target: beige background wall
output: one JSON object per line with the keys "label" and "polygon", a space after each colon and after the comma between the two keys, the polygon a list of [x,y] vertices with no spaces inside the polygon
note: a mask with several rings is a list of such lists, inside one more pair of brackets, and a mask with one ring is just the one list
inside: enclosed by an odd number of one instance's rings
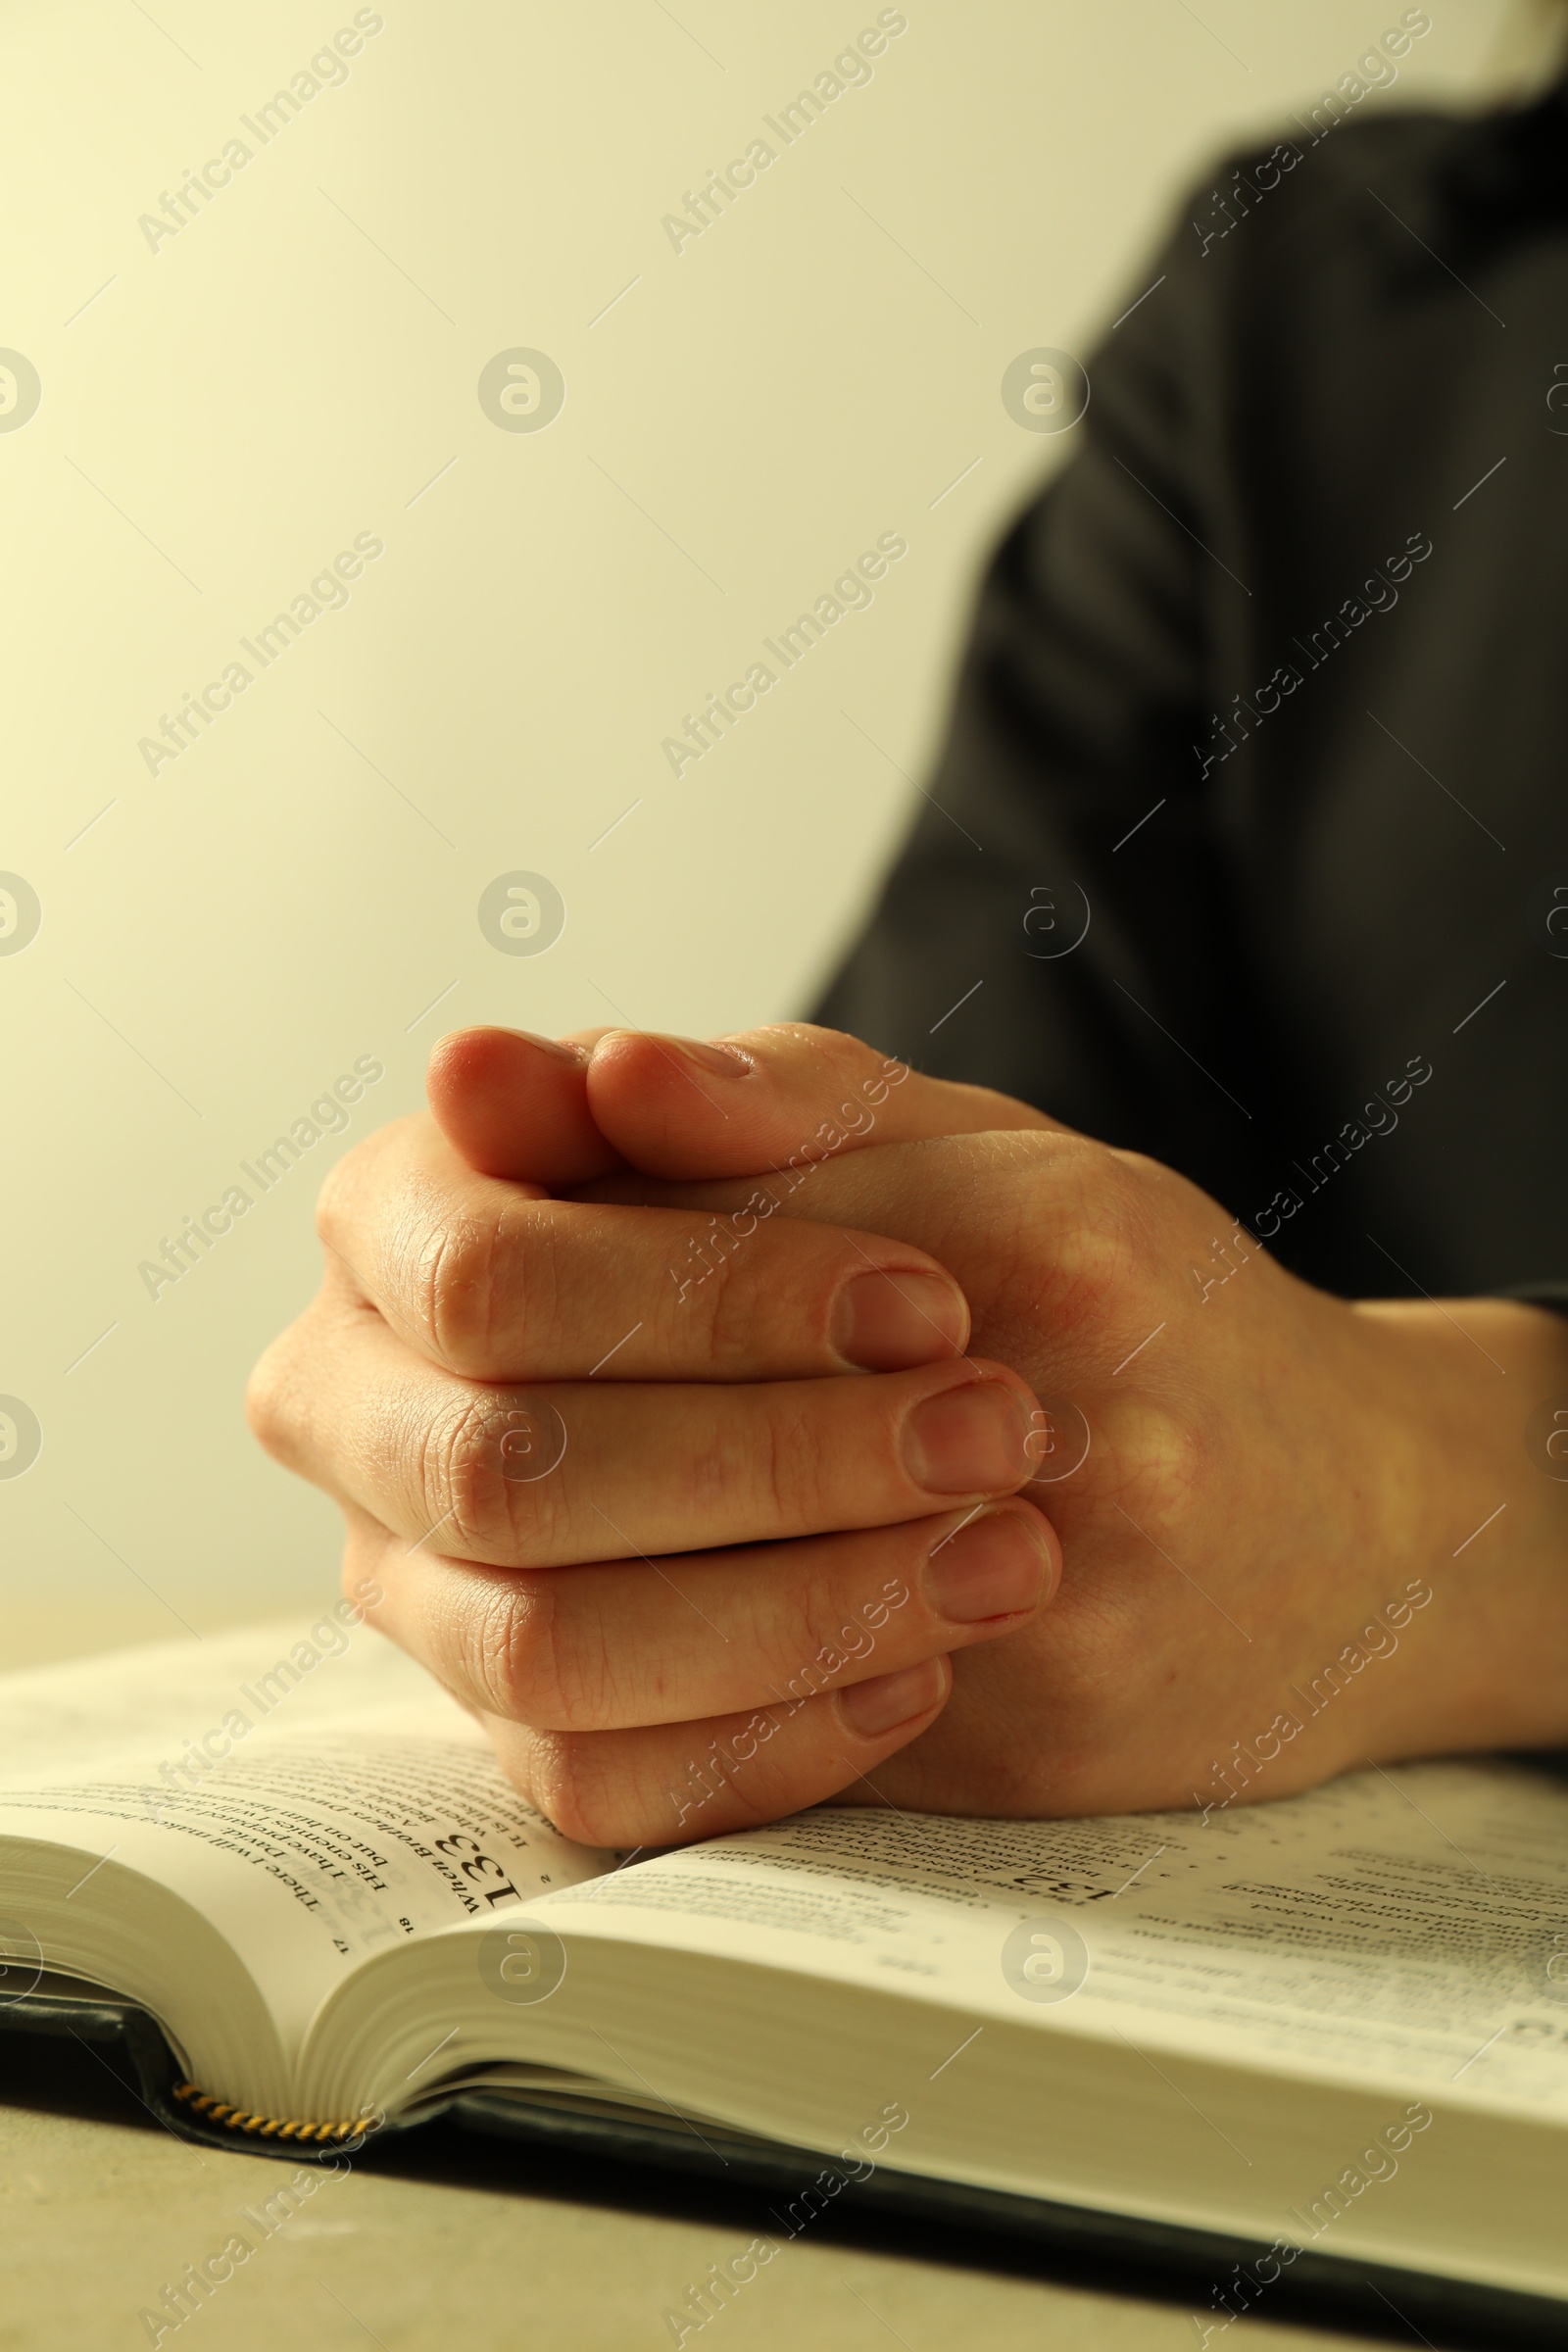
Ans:
{"label": "beige background wall", "polygon": [[[606,1018],[712,1031],[799,1009],[863,903],[930,748],[977,564],[1001,519],[1070,443],[1019,430],[998,398],[1007,361],[1033,345],[1082,352],[1138,290],[1168,205],[1218,147],[1308,106],[1400,12],[1376,0],[908,0],[906,30],[791,148],[762,125],[879,15],[866,1],[388,0],[345,72],[263,141],[244,122],[356,17],[343,0],[14,0],[0,11],[0,164],[8,227],[0,340],[38,370],[37,414],[0,438],[0,584],[8,669],[0,862],[38,894],[38,935],[0,962],[5,1142],[0,1232],[0,1388],[37,1415],[43,1447],[25,1475],[0,1479],[0,1655],[163,1635],[291,1602],[335,1576],[336,1515],[256,1453],[239,1411],[249,1362],[315,1286],[312,1199],[326,1164],[355,1136],[419,1101],[423,1054],[444,1028],[483,1018],[549,1030]],[[674,777],[660,744],[884,531],[909,553],[720,746]],[[1510,73],[1505,0],[1431,0],[1432,27],[1380,106],[1472,96]],[[548,875],[567,906],[564,936],[539,957],[498,954],[475,915],[485,885],[517,868]],[[549,354],[567,396],[546,430],[500,430],[479,405],[480,369],[517,346]],[[386,1072],[266,1196],[239,1171],[365,1055]],[[239,649],[361,534],[385,550],[268,668]],[[759,135],[782,152],[722,219],[675,251],[661,219]],[[237,657],[255,681],[156,774],[137,744]],[[238,1182],[255,1205],[154,1298],[138,1265]],[[252,156],[175,234],[138,223],[237,135]],[[0,373],[0,428],[26,387]]]}

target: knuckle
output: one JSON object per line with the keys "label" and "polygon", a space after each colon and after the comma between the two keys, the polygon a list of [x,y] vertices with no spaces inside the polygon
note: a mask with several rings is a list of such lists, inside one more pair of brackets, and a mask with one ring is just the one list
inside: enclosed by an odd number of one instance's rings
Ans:
{"label": "knuckle", "polygon": [[296,1327],[291,1327],[269,1347],[250,1373],[244,1399],[247,1422],[256,1439],[270,1455],[287,1465],[294,1460],[294,1442],[299,1420],[296,1381],[293,1372]]}
{"label": "knuckle", "polygon": [[563,1671],[561,1623],[553,1572],[540,1570],[495,1582],[485,1594],[468,1634],[468,1669],[485,1711],[538,1728],[572,1729],[575,1714]]}
{"label": "knuckle", "polygon": [[[1019,1261],[1035,1268],[1035,1306],[1065,1329],[1119,1329],[1119,1316],[1135,1293],[1147,1293],[1149,1216],[1145,1189],[1137,1169],[1116,1153],[1084,1139],[1028,1133],[1006,1140],[1023,1181],[1010,1189],[1013,1225],[1009,1239]],[[1054,1199],[1051,1219],[1041,1220],[1040,1179],[1044,1178]]]}
{"label": "knuckle", "polygon": [[643,1842],[652,1827],[649,1810],[615,1766],[606,1735],[565,1731],[546,1732],[535,1738],[531,1758],[531,1776],[535,1801],[558,1830],[571,1840],[595,1847]]}
{"label": "knuckle", "polygon": [[467,1376],[480,1376],[488,1368],[494,1328],[498,1238],[495,1224],[451,1214],[422,1218],[403,1235],[406,1279],[419,1335],[428,1351],[453,1370]]}
{"label": "knuckle", "polygon": [[528,1554],[549,1546],[556,1506],[549,1480],[522,1485],[507,1477],[506,1442],[512,1431],[515,1406],[503,1393],[459,1394],[437,1410],[421,1432],[416,1468],[419,1503],[434,1526],[444,1529],[441,1549],[483,1560],[496,1559],[507,1565],[528,1565]]}
{"label": "knuckle", "polygon": [[425,1350],[453,1371],[469,1379],[499,1378],[517,1368],[506,1359],[515,1351],[512,1296],[524,1292],[518,1277],[518,1244],[526,1250],[527,1342],[531,1356],[552,1350],[559,1316],[558,1274],[549,1229],[527,1211],[520,1220],[505,1205],[492,1214],[456,1213],[444,1202],[439,1210],[407,1221],[401,1245],[416,1329]]}
{"label": "knuckle", "polygon": [[705,1268],[687,1297],[699,1306],[701,1353],[714,1378],[742,1376],[751,1370],[757,1355],[758,1318],[777,1297],[770,1285],[765,1297],[758,1280],[757,1251],[733,1232],[733,1224],[712,1216],[706,1231],[696,1238],[698,1250],[704,1255]]}
{"label": "knuckle", "polygon": [[442,1549],[467,1555],[482,1556],[481,1528],[488,1523],[494,1505],[488,1480],[482,1475],[483,1414],[472,1400],[460,1399],[436,1411],[422,1433],[415,1468],[419,1507],[434,1528],[442,1531]]}
{"label": "knuckle", "polygon": [[[733,1469],[732,1492],[743,1493],[748,1475],[770,1523],[790,1530],[798,1524],[814,1527],[831,1520],[832,1477],[828,1457],[838,1449],[822,1445],[820,1428],[813,1425],[807,1399],[782,1387],[773,1396],[761,1420],[755,1451],[748,1447],[749,1465]],[[893,1446],[890,1418],[889,1452]]]}
{"label": "knuckle", "polygon": [[1137,1272],[1135,1251],[1126,1234],[1097,1220],[1094,1224],[1082,1223],[1062,1231],[1054,1252],[1053,1269],[1056,1310],[1075,1323],[1101,1323],[1116,1312]]}
{"label": "knuckle", "polygon": [[813,1443],[804,1415],[793,1410],[784,1384],[764,1403],[751,1385],[730,1391],[725,1411],[698,1409],[680,1438],[681,1495],[684,1525],[704,1532],[703,1544],[744,1543],[758,1525],[779,1534],[800,1510],[803,1481],[812,1476],[811,1468],[799,1469],[802,1458],[810,1466],[821,1442]]}
{"label": "knuckle", "polygon": [[1196,1415],[1190,1417],[1140,1396],[1122,1403],[1111,1435],[1114,1457],[1124,1466],[1121,1488],[1126,1506],[1161,1543],[1178,1541],[1181,1524],[1210,1486],[1217,1465],[1215,1445]]}

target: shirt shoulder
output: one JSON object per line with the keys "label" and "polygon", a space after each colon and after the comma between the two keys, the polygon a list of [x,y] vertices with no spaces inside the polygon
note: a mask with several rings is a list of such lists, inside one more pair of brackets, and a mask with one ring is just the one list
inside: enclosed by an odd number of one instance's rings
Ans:
{"label": "shirt shoulder", "polygon": [[1411,239],[1456,234],[1468,244],[1493,244],[1568,216],[1568,109],[1558,88],[1528,106],[1469,113],[1395,108],[1368,114],[1375,87],[1347,74],[1363,95],[1327,91],[1317,105],[1290,118],[1274,140],[1233,150],[1190,188],[1161,258],[1189,296],[1218,302],[1285,267],[1306,275],[1348,262],[1372,275],[1407,265]]}

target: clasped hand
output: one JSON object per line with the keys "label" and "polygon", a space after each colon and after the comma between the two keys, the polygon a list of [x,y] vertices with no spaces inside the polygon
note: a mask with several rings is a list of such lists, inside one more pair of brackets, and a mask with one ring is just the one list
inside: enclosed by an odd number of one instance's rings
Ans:
{"label": "clasped hand", "polygon": [[[252,1377],[250,1416],[266,1446],[337,1498],[347,1519],[346,1582],[383,1593],[371,1616],[483,1720],[507,1773],[567,1835],[598,1844],[659,1845],[759,1823],[823,1799],[1004,1815],[1081,1814],[1282,1795],[1366,1758],[1568,1739],[1568,1679],[1541,1663],[1568,1655],[1563,1492],[1533,1472],[1520,1438],[1530,1405],[1568,1380],[1559,1319],[1508,1301],[1346,1304],[1292,1278],[1200,1191],[1156,1162],[1102,1146],[990,1091],[929,1080],[836,1033],[785,1025],[713,1046],[613,1031],[559,1046],[499,1030],[457,1032],[431,1057],[430,1111],[381,1129],[334,1169],[318,1211],[327,1265],[319,1295]],[[1461,1543],[1502,1501],[1502,1530]]]}

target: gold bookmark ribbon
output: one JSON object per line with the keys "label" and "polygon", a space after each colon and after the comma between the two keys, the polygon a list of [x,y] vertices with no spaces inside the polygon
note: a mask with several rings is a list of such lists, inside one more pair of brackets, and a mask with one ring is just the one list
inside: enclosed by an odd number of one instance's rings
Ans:
{"label": "gold bookmark ribbon", "polygon": [[365,2138],[383,2119],[372,2114],[347,2121],[322,2123],[254,2114],[205,2093],[193,2082],[175,2084],[172,2095],[208,2120],[231,2131],[264,2137],[304,2142],[340,2142],[351,2137]]}

